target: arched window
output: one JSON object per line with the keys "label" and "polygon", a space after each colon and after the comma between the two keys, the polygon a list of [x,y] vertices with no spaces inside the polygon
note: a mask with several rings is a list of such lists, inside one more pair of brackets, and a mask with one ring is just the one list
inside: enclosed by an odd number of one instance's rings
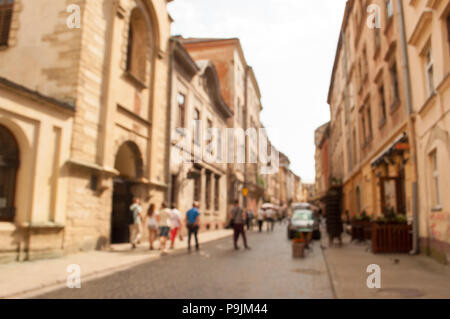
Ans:
{"label": "arched window", "polygon": [[0,0],[0,46],[7,46],[8,44],[10,30],[12,18],[14,0]]}
{"label": "arched window", "polygon": [[17,172],[19,165],[19,149],[15,139],[8,129],[0,125],[0,221],[14,221],[15,211],[15,205],[14,201],[15,197],[16,179]]}
{"label": "arched window", "polygon": [[148,43],[148,32],[144,15],[139,8],[136,8],[131,12],[130,21],[128,42],[127,57],[127,65],[126,63],[127,70],[130,74],[141,82],[145,82],[146,68],[147,53]]}

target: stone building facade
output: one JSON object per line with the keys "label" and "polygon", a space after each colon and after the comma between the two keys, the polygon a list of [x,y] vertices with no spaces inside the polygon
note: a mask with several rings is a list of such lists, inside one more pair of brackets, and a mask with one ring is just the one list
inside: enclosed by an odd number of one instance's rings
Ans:
{"label": "stone building facade", "polygon": [[[262,109],[260,90],[253,70],[247,63],[239,39],[215,39],[187,38],[180,40],[194,60],[210,60],[215,66],[219,79],[222,96],[234,115],[227,123],[229,128],[239,128],[246,132],[250,127],[258,130],[261,126],[259,115]],[[261,179],[258,173],[259,169],[258,163],[249,163],[251,156],[258,152],[257,143],[251,143],[249,136],[244,139],[236,139],[235,143],[227,142],[229,148],[234,144],[234,150],[245,146],[245,160],[241,161],[237,158],[228,165],[228,209],[232,208],[233,202],[237,199],[249,209],[256,211],[261,203],[264,192]],[[245,197],[242,191],[246,187],[249,194]],[[228,152],[233,151],[228,148]]]}
{"label": "stone building facade", "polygon": [[329,162],[330,158],[329,153],[329,139],[330,123],[328,122],[316,129],[315,134],[315,189],[316,199],[319,200],[323,198],[329,189],[330,183],[330,174],[329,170],[330,166]]}
{"label": "stone building facade", "polygon": [[[392,211],[405,216],[413,227],[413,250],[432,254],[446,263],[449,259],[449,204],[442,194],[449,189],[448,160],[450,156],[448,111],[449,79],[449,21],[450,1],[402,1],[398,0],[376,1],[347,1],[346,8],[337,50],[328,99],[331,115],[330,147],[331,157],[330,169],[332,178],[343,186],[344,200],[343,210],[351,216],[365,212],[376,217]],[[376,4],[380,10],[375,17],[368,9],[369,4]]]}
{"label": "stone building facade", "polygon": [[[170,202],[176,206],[180,211],[185,212],[190,209],[196,200],[200,205],[200,230],[206,230],[224,228],[227,218],[227,165],[225,161],[225,141],[227,122],[233,114],[223,99],[221,93],[217,73],[213,63],[207,60],[194,62],[179,40],[174,38],[172,42],[173,63],[172,67],[171,128],[172,139],[171,162],[170,166],[171,172],[171,189]],[[209,139],[207,138],[208,129],[215,129],[217,133]],[[207,148],[208,144],[213,146],[210,153]],[[185,128],[186,132],[178,131]]]}
{"label": "stone building facade", "polygon": [[[13,0],[11,23],[7,41],[0,47],[0,74],[2,81],[0,106],[2,139],[16,139],[19,156],[29,155],[18,166],[14,203],[5,205],[9,210],[15,208],[15,215],[0,223],[1,233],[0,250],[14,259],[30,259],[104,247],[110,243],[126,242],[128,238],[128,205],[134,195],[142,198],[145,208],[151,202],[159,204],[163,201],[168,183],[168,166],[166,161],[168,152],[168,67],[170,59],[169,44],[171,19],[166,9],[167,0],[76,1]],[[71,15],[67,6],[78,5],[82,28],[71,28],[67,23]],[[45,7],[45,18],[34,24],[36,12],[41,12]],[[30,183],[29,176],[33,176],[34,183]]]}
{"label": "stone building facade", "polygon": [[[187,210],[197,198],[201,202],[202,229],[216,229],[225,226],[226,214],[233,200],[238,199],[255,212],[262,202],[264,186],[273,190],[273,200],[279,203],[281,186],[277,174],[269,175],[267,182],[259,174],[259,163],[223,163],[209,164],[202,160],[184,166],[174,161],[173,130],[184,120],[186,128],[194,130],[194,120],[199,119],[208,126],[222,128],[260,128],[261,94],[252,68],[248,66],[239,39],[193,39],[171,38],[170,32],[172,20],[167,11],[168,0],[0,0],[0,164],[0,261],[28,260],[102,248],[129,241],[129,207],[134,196],[142,200],[144,211],[153,203],[159,208],[163,201],[175,203],[181,211]],[[245,148],[246,158],[256,152],[255,148]],[[184,102],[184,118],[179,114],[180,102]],[[249,194],[244,202],[243,187],[249,188]],[[199,147],[194,144],[194,158]],[[243,144],[250,145],[244,136]],[[37,23],[36,12],[41,14]]]}
{"label": "stone building facade", "polygon": [[405,80],[401,67],[403,60],[400,44],[399,19],[385,1],[375,1],[382,9],[382,29],[365,27],[367,19],[366,4],[362,1],[348,1],[335,63],[329,97],[331,117],[331,175],[335,182],[343,182],[344,210],[349,212],[351,216],[365,212],[372,215],[380,215],[389,207],[412,218],[412,163],[406,159],[410,156],[409,149],[397,149],[409,142],[405,91],[401,84]]}

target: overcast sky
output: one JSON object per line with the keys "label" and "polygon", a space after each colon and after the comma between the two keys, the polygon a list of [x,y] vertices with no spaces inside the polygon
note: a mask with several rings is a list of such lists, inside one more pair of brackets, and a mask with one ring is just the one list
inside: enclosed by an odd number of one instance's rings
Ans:
{"label": "overcast sky", "polygon": [[261,115],[261,121],[267,128],[271,140],[276,147],[290,157],[292,170],[305,181],[313,181],[315,175],[314,152],[314,129],[329,120],[329,110],[326,101],[336,47],[346,0],[176,0],[169,4],[169,11],[175,21],[172,27],[172,35],[182,35],[186,37],[222,37],[227,38],[236,37],[240,38],[248,64],[253,67],[262,93],[262,102],[264,109]]}

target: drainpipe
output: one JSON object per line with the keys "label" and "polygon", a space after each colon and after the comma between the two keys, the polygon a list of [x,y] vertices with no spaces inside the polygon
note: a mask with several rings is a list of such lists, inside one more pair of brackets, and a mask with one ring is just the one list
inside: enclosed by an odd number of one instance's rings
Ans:
{"label": "drainpipe", "polygon": [[174,204],[171,201],[173,189],[170,165],[171,167],[171,131],[172,99],[172,91],[173,69],[173,53],[175,44],[175,40],[171,38],[169,41],[169,49],[170,51],[168,73],[167,103],[167,119],[166,126],[167,124],[166,133],[166,179],[168,187],[165,198],[167,203],[170,205]]}
{"label": "drainpipe", "polygon": [[[249,67],[248,65],[245,69],[245,73],[244,94],[244,123],[243,128],[246,134],[247,129],[248,105],[248,73]],[[244,187],[246,188],[248,187],[247,182],[247,150],[248,146],[247,137],[245,134],[245,145],[244,176]],[[243,201],[244,201],[243,206],[245,210],[247,210],[248,198],[248,194],[247,192],[247,196],[244,196]]]}
{"label": "drainpipe", "polygon": [[404,85],[406,101],[406,107],[410,145],[411,146],[410,153],[410,157],[414,174],[412,184],[412,194],[413,226],[413,247],[410,254],[419,254],[419,221],[418,210],[419,206],[418,189],[418,170],[417,163],[416,140],[414,112],[412,103],[411,82],[411,78],[409,64],[409,60],[407,48],[406,32],[405,28],[404,11],[402,0],[396,0],[398,9],[399,30],[402,58],[402,66],[404,81]]}

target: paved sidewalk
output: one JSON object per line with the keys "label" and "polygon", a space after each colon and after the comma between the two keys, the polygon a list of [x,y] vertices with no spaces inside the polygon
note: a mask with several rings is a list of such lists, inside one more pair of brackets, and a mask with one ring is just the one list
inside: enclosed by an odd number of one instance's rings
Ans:
{"label": "paved sidewalk", "polygon": [[[428,257],[420,255],[416,256],[405,254],[373,254],[367,250],[369,244],[362,244],[350,243],[350,237],[345,235],[343,247],[339,248],[338,246],[328,247],[323,250],[337,298],[344,299],[355,298],[359,299],[398,298],[439,298],[450,298],[450,267],[443,265]],[[365,271],[370,264],[378,264],[381,269],[381,289],[368,289],[366,282],[370,274]],[[322,246],[328,246],[327,238],[323,239]]]}
{"label": "paved sidewalk", "polygon": [[[69,273],[67,273],[67,265],[76,264],[81,267],[81,277],[82,283],[88,280],[105,276],[115,272],[125,270],[144,263],[161,258],[159,251],[149,251],[149,247],[148,243],[143,244],[135,250],[130,250],[130,244],[120,245],[113,245],[110,251],[95,251],[75,254],[56,259],[43,260],[21,263],[13,263],[0,265],[0,298],[27,298],[65,286]],[[232,230],[217,230],[198,234],[199,238],[200,244],[231,236]],[[175,250],[169,251],[169,255],[184,252],[187,247],[187,237],[181,243],[177,237]],[[157,240],[154,246],[158,247]]]}

